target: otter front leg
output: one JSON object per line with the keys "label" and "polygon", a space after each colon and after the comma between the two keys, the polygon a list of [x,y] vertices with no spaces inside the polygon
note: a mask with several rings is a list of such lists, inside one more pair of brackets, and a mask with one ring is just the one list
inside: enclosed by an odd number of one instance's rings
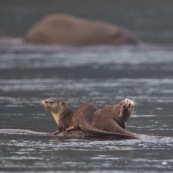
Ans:
{"label": "otter front leg", "polygon": [[72,126],[71,126],[65,130],[67,131],[65,132],[75,131],[76,129]]}
{"label": "otter front leg", "polygon": [[61,133],[63,131],[63,127],[61,126],[59,126],[57,131],[53,132],[53,135],[57,135]]}
{"label": "otter front leg", "polygon": [[58,131],[53,132],[53,135],[56,135],[62,132],[60,130],[56,130]]}

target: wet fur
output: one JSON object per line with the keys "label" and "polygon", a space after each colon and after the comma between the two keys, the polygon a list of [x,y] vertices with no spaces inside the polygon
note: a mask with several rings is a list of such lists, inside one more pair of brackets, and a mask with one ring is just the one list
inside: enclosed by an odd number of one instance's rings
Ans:
{"label": "wet fur", "polygon": [[[129,131],[125,130],[125,123],[123,119],[124,117],[127,121],[131,113],[125,117],[124,115],[125,107],[126,105],[127,108],[128,104],[123,104],[123,101],[118,104],[113,106],[107,105],[105,106],[101,109],[97,109],[97,107],[91,103],[87,103],[81,106],[73,112],[71,109],[68,109],[63,112],[61,112],[63,110],[59,110],[61,113],[59,116],[59,122],[57,122],[57,123],[59,127],[59,132],[65,131],[68,132],[76,130],[81,130],[86,133],[99,136],[112,136],[124,138],[137,138],[137,136]],[[64,103],[64,107],[62,107],[62,109],[70,107]],[[59,102],[57,100],[57,107],[59,106]],[[53,114],[55,115],[56,113],[58,117],[58,112]],[[119,116],[122,114],[123,117]]]}

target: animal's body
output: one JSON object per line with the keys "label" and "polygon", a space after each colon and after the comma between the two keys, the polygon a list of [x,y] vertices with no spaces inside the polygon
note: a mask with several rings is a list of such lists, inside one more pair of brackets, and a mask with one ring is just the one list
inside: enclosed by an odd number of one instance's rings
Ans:
{"label": "animal's body", "polygon": [[130,100],[126,99],[117,104],[112,106],[108,105],[105,106],[101,109],[99,109],[94,105],[90,103],[84,104],[74,111],[70,108],[70,106],[63,101],[58,99],[59,98],[52,98],[45,100],[42,102],[46,109],[50,111],[59,127],[59,131],[54,133],[56,134],[59,133],[63,131],[69,132],[70,131],[81,130],[86,133],[89,134],[100,136],[113,136],[123,138],[137,138],[136,134],[130,132],[124,129],[127,121],[131,114],[134,108],[134,104],[135,103]]}

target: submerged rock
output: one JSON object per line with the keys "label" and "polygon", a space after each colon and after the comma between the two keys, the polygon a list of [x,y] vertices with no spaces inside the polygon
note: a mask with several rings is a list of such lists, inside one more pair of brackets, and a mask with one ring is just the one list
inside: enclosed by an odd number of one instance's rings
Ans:
{"label": "submerged rock", "polygon": [[57,14],[53,14],[47,16],[40,21],[30,29],[27,33],[24,39],[28,42],[46,44],[70,45],[74,45],[78,46],[83,45],[122,45],[129,44],[136,45],[138,42],[137,38],[130,32],[127,30],[123,28],[109,24],[94,21],[85,19],[81,19],[70,15]]}

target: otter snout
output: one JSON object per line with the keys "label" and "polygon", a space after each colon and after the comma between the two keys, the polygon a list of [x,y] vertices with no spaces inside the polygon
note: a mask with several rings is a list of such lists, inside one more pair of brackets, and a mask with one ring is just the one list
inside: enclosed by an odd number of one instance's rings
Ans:
{"label": "otter snout", "polygon": [[44,100],[41,102],[44,106],[44,104],[48,103],[48,101]]}
{"label": "otter snout", "polygon": [[48,98],[50,99],[43,100],[42,103],[44,105],[52,104],[55,103],[55,99],[54,101],[53,98]]}
{"label": "otter snout", "polygon": [[44,100],[42,101],[41,102],[42,106],[43,105],[49,102],[46,101],[48,100]]}
{"label": "otter snout", "polygon": [[128,108],[132,108],[133,109],[135,105],[135,104],[132,100],[128,99],[125,99],[126,104],[127,102]]}
{"label": "otter snout", "polygon": [[49,104],[49,101],[45,100],[44,100],[41,102],[44,107],[47,108],[48,108]]}

